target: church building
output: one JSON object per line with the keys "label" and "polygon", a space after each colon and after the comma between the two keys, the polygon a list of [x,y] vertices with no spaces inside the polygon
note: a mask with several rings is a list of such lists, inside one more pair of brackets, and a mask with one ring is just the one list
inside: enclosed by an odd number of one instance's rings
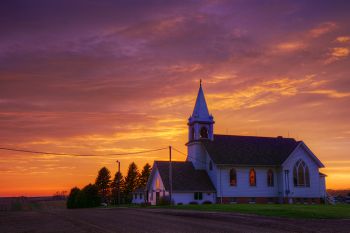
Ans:
{"label": "church building", "polygon": [[325,166],[322,163],[303,141],[297,141],[292,138],[247,136],[225,135],[214,134],[214,117],[210,114],[206,102],[201,83],[193,112],[188,121],[187,160],[171,162],[171,173],[168,161],[155,161],[146,189],[146,199],[150,204],[155,205],[168,198],[171,190],[171,201],[175,204],[231,203],[319,203],[324,201],[326,193],[325,180],[325,175],[318,171]]}

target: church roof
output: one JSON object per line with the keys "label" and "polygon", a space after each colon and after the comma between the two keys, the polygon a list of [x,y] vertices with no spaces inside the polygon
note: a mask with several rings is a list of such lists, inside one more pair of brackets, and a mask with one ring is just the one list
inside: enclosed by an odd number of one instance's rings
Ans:
{"label": "church roof", "polygon": [[204,95],[204,94],[201,83],[198,92],[198,94],[196,100],[195,106],[192,115],[192,117],[199,120],[206,120],[210,119],[210,115],[208,109]]}
{"label": "church roof", "polygon": [[300,143],[293,138],[271,137],[243,136],[222,135],[214,135],[214,141],[208,140],[202,142],[204,146],[214,163],[218,164],[247,165],[262,165],[260,166],[269,165],[281,165],[298,145]]}
{"label": "church roof", "polygon": [[[215,189],[206,171],[202,170],[196,170],[191,162],[172,162],[172,189],[175,193],[176,191],[181,192],[189,191],[192,192],[198,191],[207,192],[214,192]],[[165,189],[168,190],[170,189],[169,180],[169,162],[165,161],[155,161],[156,166],[162,179]]]}

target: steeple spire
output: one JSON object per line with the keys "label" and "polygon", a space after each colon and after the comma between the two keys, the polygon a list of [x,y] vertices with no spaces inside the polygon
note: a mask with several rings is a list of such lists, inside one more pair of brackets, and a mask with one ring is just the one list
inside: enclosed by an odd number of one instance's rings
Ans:
{"label": "steeple spire", "polygon": [[204,94],[202,87],[202,80],[200,80],[200,85],[194,109],[192,114],[192,118],[200,120],[208,121],[210,117]]}

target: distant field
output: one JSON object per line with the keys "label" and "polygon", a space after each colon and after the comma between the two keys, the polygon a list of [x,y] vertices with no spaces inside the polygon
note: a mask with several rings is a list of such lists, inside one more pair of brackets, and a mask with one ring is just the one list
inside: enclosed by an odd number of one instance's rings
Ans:
{"label": "distant field", "polygon": [[350,205],[343,204],[335,205],[300,205],[294,204],[290,205],[284,204],[283,205],[279,204],[212,204],[210,205],[181,205],[170,207],[163,207],[166,208],[171,208],[185,210],[213,211],[232,212],[251,214],[254,214],[264,216],[272,216],[294,218],[321,219],[350,219]]}

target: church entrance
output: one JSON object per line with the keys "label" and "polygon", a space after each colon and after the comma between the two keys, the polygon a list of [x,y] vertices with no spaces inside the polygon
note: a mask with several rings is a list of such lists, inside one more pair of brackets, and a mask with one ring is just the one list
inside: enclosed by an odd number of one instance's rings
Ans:
{"label": "church entrance", "polygon": [[156,192],[156,205],[160,204],[159,203],[160,196],[160,192]]}

